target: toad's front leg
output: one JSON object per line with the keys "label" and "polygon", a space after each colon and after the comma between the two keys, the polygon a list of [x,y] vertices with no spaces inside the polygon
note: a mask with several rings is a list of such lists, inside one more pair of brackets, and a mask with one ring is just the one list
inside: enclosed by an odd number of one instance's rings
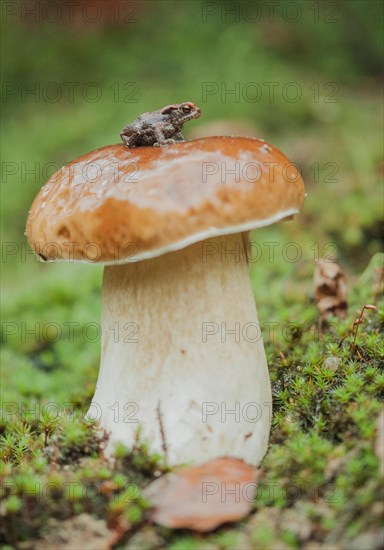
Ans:
{"label": "toad's front leg", "polygon": [[163,131],[159,128],[157,128],[154,133],[155,133],[156,140],[153,145],[153,146],[157,147],[174,144],[176,143],[175,139],[167,139],[165,136]]}
{"label": "toad's front leg", "polygon": [[176,141],[177,142],[181,142],[185,141],[185,139],[181,131],[182,130],[178,130],[175,134],[174,137]]}

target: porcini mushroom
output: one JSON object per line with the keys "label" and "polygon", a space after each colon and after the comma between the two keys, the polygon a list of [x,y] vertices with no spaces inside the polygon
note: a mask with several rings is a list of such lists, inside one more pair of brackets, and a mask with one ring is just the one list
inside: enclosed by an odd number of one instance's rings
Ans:
{"label": "porcini mushroom", "polygon": [[304,198],[304,185],[298,171],[280,151],[261,140],[236,137],[210,137],[158,148],[148,147],[128,149],[121,145],[103,147],[79,158],[64,167],[47,182],[33,203],[27,223],[27,235],[32,248],[44,259],[54,259],[103,262],[101,366],[94,397],[88,415],[97,417],[109,434],[109,452],[113,452],[116,441],[132,446],[139,427],[141,439],[148,441],[151,451],[165,453],[169,464],[196,463],[227,455],[240,458],[251,464],[258,464],[266,452],[271,422],[271,392],[269,375],[249,274],[242,236],[250,230],[273,223],[298,213]]}

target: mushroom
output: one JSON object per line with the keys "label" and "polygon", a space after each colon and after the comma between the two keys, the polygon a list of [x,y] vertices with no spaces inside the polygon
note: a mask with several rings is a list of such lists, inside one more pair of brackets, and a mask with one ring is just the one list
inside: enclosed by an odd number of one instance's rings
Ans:
{"label": "mushroom", "polygon": [[271,391],[269,375],[249,273],[244,238],[249,231],[290,217],[298,212],[304,199],[304,184],[297,170],[281,152],[262,140],[236,137],[209,137],[159,148],[147,147],[128,149],[122,145],[106,146],[81,157],[65,166],[46,183],[32,205],[27,224],[27,236],[32,247],[40,257],[49,260],[101,262],[105,264],[102,287],[101,344],[101,363],[95,394],[87,416],[96,417],[109,434],[108,452],[112,454],[117,441],[132,447],[138,436],[149,443],[151,451],[165,453],[168,464],[195,463],[229,455],[257,465],[267,450],[271,418]]}

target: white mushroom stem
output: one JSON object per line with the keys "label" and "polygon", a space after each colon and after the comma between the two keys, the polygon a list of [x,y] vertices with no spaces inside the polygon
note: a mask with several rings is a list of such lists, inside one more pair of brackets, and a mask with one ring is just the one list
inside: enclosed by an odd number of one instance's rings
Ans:
{"label": "white mushroom stem", "polygon": [[179,251],[137,263],[105,267],[103,283],[101,365],[95,395],[87,415],[98,418],[102,427],[110,432],[108,452],[112,452],[117,441],[132,447],[139,427],[141,440],[148,442],[151,451],[165,454],[168,464],[197,463],[221,456],[239,457],[251,464],[259,464],[266,451],[269,437],[271,414],[271,392],[269,375],[241,233],[198,243]]}

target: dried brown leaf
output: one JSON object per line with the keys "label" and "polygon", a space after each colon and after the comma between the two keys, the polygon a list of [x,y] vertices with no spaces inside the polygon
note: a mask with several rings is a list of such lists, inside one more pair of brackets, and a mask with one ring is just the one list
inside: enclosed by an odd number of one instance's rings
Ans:
{"label": "dried brown leaf", "polygon": [[320,314],[320,321],[322,328],[325,328],[330,317],[335,316],[342,318],[346,317],[348,305],[347,300],[346,278],[340,267],[337,263],[320,259],[316,264],[315,268],[314,277],[315,295],[316,301]]}
{"label": "dried brown leaf", "polygon": [[175,472],[169,473],[155,481],[145,489],[144,495],[153,509],[151,519],[160,525],[175,529],[185,528],[201,532],[205,532],[213,530],[224,523],[238,521],[244,517],[250,512],[257,487],[257,482],[261,474],[260,470],[246,464],[241,460],[233,458],[223,457],[208,462],[202,465],[183,468]]}

